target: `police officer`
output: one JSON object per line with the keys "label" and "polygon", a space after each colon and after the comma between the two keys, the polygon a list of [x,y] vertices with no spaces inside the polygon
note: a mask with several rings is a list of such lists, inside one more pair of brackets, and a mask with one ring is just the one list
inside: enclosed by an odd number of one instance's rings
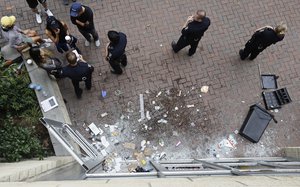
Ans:
{"label": "police officer", "polygon": [[190,45],[191,47],[189,50],[188,55],[191,56],[196,52],[196,49],[201,38],[210,25],[210,19],[206,16],[206,12],[203,10],[198,10],[195,15],[189,16],[186,22],[183,27],[182,31],[181,32],[182,34],[177,43],[174,40],[171,45],[173,49],[174,52],[176,53],[186,46]]}
{"label": "police officer", "polygon": [[121,32],[112,31],[108,31],[108,34],[107,34],[110,41],[107,45],[106,48],[106,60],[108,61],[112,68],[111,73],[120,75],[123,72],[120,66],[120,64],[125,67],[127,64],[127,57],[125,53],[125,49],[127,44],[127,38],[125,34]]}
{"label": "police officer", "polygon": [[239,53],[241,60],[244,60],[250,55],[249,59],[252,60],[256,58],[258,54],[268,47],[269,46],[283,40],[284,37],[287,30],[287,25],[282,23],[280,24],[274,28],[270,26],[267,26],[257,29],[249,41],[245,44],[245,48],[240,50]]}
{"label": "police officer", "polygon": [[69,64],[61,69],[58,74],[59,77],[69,77],[72,81],[72,83],[74,87],[77,98],[80,99],[82,94],[82,90],[79,86],[80,81],[84,81],[87,90],[90,90],[92,85],[91,81],[92,75],[93,70],[94,72],[94,67],[90,65],[85,61],[83,60],[81,56],[76,56],[76,54],[75,53],[71,51],[66,54],[66,58]]}

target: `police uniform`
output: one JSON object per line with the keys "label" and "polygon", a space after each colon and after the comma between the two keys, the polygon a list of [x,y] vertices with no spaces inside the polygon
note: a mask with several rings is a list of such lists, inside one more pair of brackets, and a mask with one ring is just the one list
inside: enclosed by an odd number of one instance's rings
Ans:
{"label": "police uniform", "polygon": [[195,53],[199,42],[204,34],[204,33],[208,28],[210,25],[210,20],[208,17],[204,17],[202,21],[201,22],[194,20],[189,23],[188,24],[185,28],[183,28],[181,32],[182,34],[177,43],[172,43],[172,47],[175,53],[176,53],[186,46],[190,45],[191,47],[189,50],[189,56],[191,56]]}
{"label": "police uniform", "polygon": [[283,40],[284,36],[285,35],[279,36],[277,35],[274,29],[266,27],[262,29],[255,32],[252,36],[250,40],[245,44],[245,48],[239,52],[241,60],[242,59],[243,60],[247,58],[250,55],[249,59],[252,60],[256,58],[258,54],[268,47],[269,46]]}
{"label": "police uniform", "polygon": [[125,53],[125,49],[127,44],[127,38],[125,34],[121,32],[119,32],[119,41],[116,45],[112,45],[111,42],[108,47],[108,55],[107,59],[109,62],[113,70],[112,73],[117,74],[122,74],[123,71],[122,70],[120,66],[121,63],[124,67],[127,65],[127,57]]}
{"label": "police uniform", "polygon": [[82,81],[84,81],[86,86],[86,89],[89,90],[91,89],[92,83],[91,84],[92,72],[94,71],[94,67],[85,62],[80,61],[74,66],[69,65],[67,66],[62,68],[59,73],[59,77],[69,77],[72,81],[75,91],[77,97],[80,98],[81,98],[82,90],[79,86],[79,82]]}

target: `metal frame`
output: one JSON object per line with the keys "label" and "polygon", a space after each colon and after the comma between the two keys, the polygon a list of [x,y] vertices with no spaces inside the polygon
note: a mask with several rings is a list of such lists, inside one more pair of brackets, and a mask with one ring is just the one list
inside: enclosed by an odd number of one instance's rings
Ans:
{"label": "metal frame", "polygon": [[[53,135],[63,146],[74,158],[86,171],[90,170],[100,164],[104,159],[104,158],[94,147],[90,145],[87,141],[78,131],[74,131],[69,125],[61,122],[56,121],[46,118],[40,118],[40,120],[44,126],[48,129],[49,133]],[[70,140],[71,139],[75,141],[75,143],[83,150],[79,150],[75,149]]]}
{"label": "metal frame", "polygon": [[238,176],[243,175],[283,175],[287,174],[300,175],[300,162],[296,161],[289,161],[288,159],[280,157],[261,157],[257,158],[253,157],[254,158],[234,158],[212,159],[190,159],[180,160],[160,161],[156,162],[152,161],[149,162],[154,169],[154,170],[150,172],[136,173],[122,172],[118,173],[106,173],[100,170],[95,170],[91,172],[88,171],[86,174],[87,179],[91,178],[96,179],[110,178],[121,177],[156,177],[160,178],[173,177],[187,177],[207,175],[234,175]]}

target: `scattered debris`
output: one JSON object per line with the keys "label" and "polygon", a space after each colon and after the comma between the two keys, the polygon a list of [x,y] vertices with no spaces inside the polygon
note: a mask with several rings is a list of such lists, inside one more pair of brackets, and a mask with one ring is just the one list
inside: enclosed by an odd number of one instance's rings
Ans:
{"label": "scattered debris", "polygon": [[138,163],[132,163],[127,167],[129,172],[135,172],[135,170],[138,166]]}
{"label": "scattered debris", "polygon": [[187,105],[187,108],[191,108],[195,106],[193,105]]}
{"label": "scattered debris", "polygon": [[175,107],[174,110],[177,111],[178,109],[178,107]]}
{"label": "scattered debris", "polygon": [[158,97],[163,93],[160,91],[161,92],[157,92],[159,93],[155,96]]}
{"label": "scattered debris", "polygon": [[109,125],[109,128],[111,133],[114,132],[117,127],[118,126],[113,125]]}
{"label": "scattered debris", "polygon": [[154,101],[152,101],[153,106],[156,102]]}
{"label": "scattered debris", "polygon": [[109,146],[109,142],[107,141],[105,136],[101,136],[101,142],[103,145],[104,146],[107,148]]}
{"label": "scattered debris", "polygon": [[231,144],[231,146],[232,144],[234,148],[236,148],[237,142],[232,134],[230,134],[227,139],[228,139],[228,140]]}
{"label": "scattered debris", "polygon": [[190,125],[193,127],[197,126],[196,125],[193,121]]}
{"label": "scattered debris", "polygon": [[119,96],[123,94],[123,92],[119,90],[116,90],[115,93],[116,96]]}
{"label": "scattered debris", "polygon": [[93,123],[92,123],[88,126],[89,128],[93,133],[96,137],[98,134],[102,135],[103,134],[103,130],[99,128]]}
{"label": "scattered debris", "polygon": [[277,113],[280,111],[278,109],[274,109],[274,112]]}
{"label": "scattered debris", "polygon": [[148,111],[146,111],[146,117],[149,121],[151,119],[150,114],[150,112]]}
{"label": "scattered debris", "polygon": [[120,171],[121,170],[121,166],[122,158],[119,157],[115,159],[115,169],[116,171]]}
{"label": "scattered debris", "polygon": [[141,94],[139,95],[140,103],[140,112],[141,116],[140,120],[144,120],[145,119],[144,106],[144,101],[143,94]]}
{"label": "scattered debris", "polygon": [[163,119],[161,119],[156,122],[161,123],[162,123],[166,124],[167,122],[167,120]]}
{"label": "scattered debris", "polygon": [[146,140],[142,140],[141,143],[141,149],[143,152],[146,147]]}
{"label": "scattered debris", "polygon": [[240,101],[243,103],[245,103],[245,101]]}
{"label": "scattered debris", "polygon": [[159,141],[159,144],[162,148],[164,146],[164,142],[161,138]]}
{"label": "scattered debris", "polygon": [[182,93],[182,91],[180,89],[179,92],[177,96],[179,96],[180,97]]}
{"label": "scattered debris", "polygon": [[136,153],[138,152],[134,153],[134,155],[136,158],[139,164],[139,165],[144,166],[148,163],[147,162],[145,156],[142,152],[140,153]]}
{"label": "scattered debris", "polygon": [[165,158],[166,157],[166,153],[165,152],[161,152],[159,156],[159,160],[161,160]]}
{"label": "scattered debris", "polygon": [[147,156],[151,156],[153,152],[150,148],[145,148],[144,151],[144,155]]}
{"label": "scattered debris", "polygon": [[121,115],[120,119],[122,120],[126,117],[124,115]]}
{"label": "scattered debris", "polygon": [[102,113],[101,116],[102,118],[108,115],[108,113],[104,112],[106,113]]}
{"label": "scattered debris", "polygon": [[155,110],[158,110],[156,111],[160,110],[160,106],[155,106]]}
{"label": "scattered debris", "polygon": [[209,89],[209,87],[207,86],[202,86],[201,89],[202,94],[203,93],[207,93]]}
{"label": "scattered debris", "polygon": [[202,98],[202,96],[203,95],[199,94],[199,97]]}
{"label": "scattered debris", "polygon": [[[145,124],[143,124],[144,128],[144,130],[148,130],[148,126]],[[150,128],[149,130],[151,130]]]}
{"label": "scattered debris", "polygon": [[178,141],[176,145],[174,146],[178,147],[181,143],[181,141]]}
{"label": "scattered debris", "polygon": [[101,153],[104,157],[108,155],[106,151],[106,149],[105,151],[104,149],[100,151]]}
{"label": "scattered debris", "polygon": [[223,139],[218,145],[219,149],[220,148],[226,147],[236,149],[237,142],[232,134],[230,134],[227,139]]}
{"label": "scattered debris", "polygon": [[239,134],[239,130],[235,130],[234,132],[235,134]]}
{"label": "scattered debris", "polygon": [[179,136],[177,131],[174,131],[172,132],[173,136]]}
{"label": "scattered debris", "polygon": [[134,112],[133,107],[133,102],[131,101],[130,100],[127,104],[127,112],[132,113]]}
{"label": "scattered debris", "polygon": [[107,91],[106,90],[102,90],[101,93],[102,98],[105,98],[107,95]]}

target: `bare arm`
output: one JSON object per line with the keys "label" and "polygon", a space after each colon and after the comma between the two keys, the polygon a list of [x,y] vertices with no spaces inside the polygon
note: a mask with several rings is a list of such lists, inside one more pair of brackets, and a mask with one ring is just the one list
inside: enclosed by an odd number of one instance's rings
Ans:
{"label": "bare arm", "polygon": [[46,32],[47,37],[51,39],[53,42],[57,44],[59,41],[59,35],[57,34],[56,33],[55,38],[50,31],[46,29],[45,34]]}
{"label": "bare arm", "polygon": [[186,21],[184,25],[183,26],[184,29],[189,23],[193,21],[193,16],[189,16]]}
{"label": "bare arm", "polygon": [[67,24],[61,21],[61,22],[63,26],[66,31],[66,34],[69,35],[68,27]]}

